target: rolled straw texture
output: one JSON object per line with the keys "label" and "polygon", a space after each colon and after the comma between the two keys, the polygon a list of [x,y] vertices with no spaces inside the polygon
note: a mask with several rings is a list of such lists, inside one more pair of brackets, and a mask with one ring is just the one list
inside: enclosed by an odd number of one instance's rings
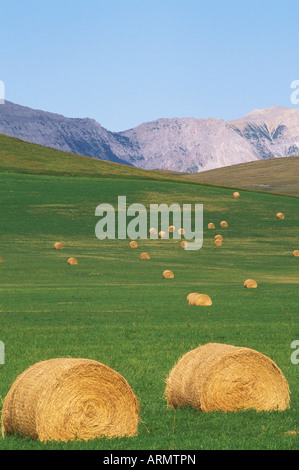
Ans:
{"label": "rolled straw texture", "polygon": [[169,406],[174,408],[190,406],[198,410],[207,411],[221,410],[226,411],[235,411],[248,409],[265,410],[284,410],[289,407],[289,386],[282,372],[271,359],[252,349],[217,343],[208,343],[189,352],[182,357],[170,372],[166,385],[165,395]]}
{"label": "rolled straw texture", "polygon": [[72,257],[68,259],[68,264],[71,265],[77,265],[78,263],[77,259],[73,257]]}
{"label": "rolled straw texture", "polygon": [[63,249],[63,245],[59,242],[57,242],[54,244],[54,248],[57,249]]}
{"label": "rolled straw texture", "polygon": [[170,278],[174,278],[174,274],[173,272],[169,270],[165,270],[162,275],[163,275],[163,277],[168,279]]}
{"label": "rolled straw texture", "polygon": [[72,358],[59,358],[39,362],[25,370],[14,382],[5,399],[2,414],[2,432],[3,436],[17,432],[23,436],[28,436],[34,439],[39,439],[43,442],[50,441],[87,440],[104,436],[108,438],[122,436],[136,436],[139,417],[139,409],[136,397],[128,383],[121,375],[107,366],[93,360]]}

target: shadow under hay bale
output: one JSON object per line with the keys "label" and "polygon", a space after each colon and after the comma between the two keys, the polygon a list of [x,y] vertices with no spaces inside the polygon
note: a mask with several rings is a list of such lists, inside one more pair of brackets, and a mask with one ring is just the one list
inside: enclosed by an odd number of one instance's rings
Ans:
{"label": "shadow under hay bale", "polygon": [[43,442],[51,440],[60,441],[93,439],[97,437],[120,437],[136,435],[139,418],[139,409],[136,396],[127,381],[117,372],[105,365],[93,360],[72,358],[58,358],[36,363],[23,372],[14,382],[4,401],[2,416],[2,432],[3,436],[17,432],[24,437],[28,436],[34,439],[39,439]]}
{"label": "shadow under hay bale", "polygon": [[289,386],[282,372],[271,359],[252,349],[217,343],[208,343],[186,353],[171,370],[166,382],[165,396],[169,407],[177,408],[190,406],[198,410],[207,411],[221,410],[226,411],[236,411],[248,409],[255,409],[259,411],[284,410],[289,407]]}

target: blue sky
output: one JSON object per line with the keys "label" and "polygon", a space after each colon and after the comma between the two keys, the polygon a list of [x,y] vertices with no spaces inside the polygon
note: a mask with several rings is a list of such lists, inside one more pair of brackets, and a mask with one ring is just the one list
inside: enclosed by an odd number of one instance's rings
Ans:
{"label": "blue sky", "polygon": [[6,99],[22,105],[58,113],[70,117],[92,117],[109,130],[116,131],[128,129],[144,122],[160,118],[182,117],[235,119],[255,109],[278,105],[295,108],[290,99],[290,82],[299,79],[298,57],[299,53],[299,0],[250,0],[246,1],[155,0],[1,0],[0,5],[0,79],[5,83]]}

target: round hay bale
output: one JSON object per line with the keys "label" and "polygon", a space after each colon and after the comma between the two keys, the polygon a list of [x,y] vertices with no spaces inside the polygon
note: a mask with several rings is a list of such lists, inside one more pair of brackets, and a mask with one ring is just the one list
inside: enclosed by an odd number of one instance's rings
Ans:
{"label": "round hay bale", "polygon": [[192,293],[187,296],[187,300],[188,300],[190,306],[208,306],[212,305],[212,301],[210,297],[209,296],[205,294],[196,293]]}
{"label": "round hay bale", "polygon": [[218,238],[216,240],[215,238],[214,245],[217,246],[222,246],[222,240]]}
{"label": "round hay bale", "polygon": [[228,227],[228,223],[226,221],[222,221],[221,220],[220,225],[222,228],[227,228]]}
{"label": "round hay bale", "polygon": [[157,230],[154,228],[150,228],[149,231],[150,234],[156,235],[157,234]]}
{"label": "round hay bale", "polygon": [[174,274],[173,272],[169,270],[165,270],[163,273],[163,278],[170,279],[170,278],[174,278]]}
{"label": "round hay bale", "polygon": [[234,198],[240,198],[240,196],[239,192],[234,192],[233,195]]}
{"label": "round hay bale", "polygon": [[222,241],[223,241],[223,236],[219,234],[214,237],[215,240],[218,239]]}
{"label": "round hay bale", "polygon": [[187,248],[188,244],[188,242],[184,240],[180,243],[180,247],[183,248]]}
{"label": "round hay bale", "polygon": [[257,288],[257,282],[255,280],[251,279],[247,279],[244,283],[244,287],[249,288]]}
{"label": "round hay bale", "polygon": [[137,248],[138,247],[138,243],[135,241],[131,241],[130,244],[130,248]]}
{"label": "round hay bale", "polygon": [[225,344],[215,343],[209,343],[192,350],[184,355],[173,368],[168,376],[165,394],[169,406],[174,408],[190,406],[198,410],[207,411],[221,410],[226,411],[235,411],[249,409],[256,409],[257,411],[284,410],[289,407],[289,386],[284,376],[278,367],[271,359],[256,351],[245,347],[237,347]]}
{"label": "round hay bale", "polygon": [[67,262],[69,265],[77,265],[78,263],[77,259],[73,257],[70,257]]}
{"label": "round hay bale", "polygon": [[[293,253],[294,258],[295,257],[299,257],[299,250],[294,250]],[[0,258],[2,260],[0,262],[3,260]]]}
{"label": "round hay bale", "polygon": [[285,217],[284,213],[280,212],[279,211],[276,215],[277,220],[278,219],[282,219],[281,220],[285,219]]}
{"label": "round hay bale", "polygon": [[1,257],[0,258],[0,263],[2,263],[2,261],[3,261]]}
{"label": "round hay bale", "polygon": [[214,223],[209,223],[208,225],[208,229],[215,229],[215,227]]}
{"label": "round hay bale", "polygon": [[171,227],[170,225],[168,229],[169,233],[173,233],[175,230],[175,226],[171,225]]}
{"label": "round hay bale", "polygon": [[150,255],[146,252],[144,252],[140,254],[140,259],[142,260],[146,259],[150,259]]}
{"label": "round hay bale", "polygon": [[178,229],[178,234],[180,235],[184,235],[185,234],[185,230],[183,228],[179,228],[181,229]]}
{"label": "round hay bale", "polygon": [[15,381],[11,387],[4,401],[2,415],[2,435],[13,434],[17,432],[23,436],[28,436],[34,439],[39,439],[43,442],[51,440],[59,441],[80,440],[87,440],[105,436],[109,438],[136,435],[139,417],[139,409],[136,396],[126,380],[117,372],[105,365],[93,360],[76,358],[58,358],[39,362],[25,370]]}
{"label": "round hay bale", "polygon": [[159,238],[163,239],[166,238],[167,238],[167,233],[164,231],[160,231],[159,234]]}
{"label": "round hay bale", "polygon": [[57,249],[63,249],[63,245],[59,242],[57,242],[54,244],[54,248]]}

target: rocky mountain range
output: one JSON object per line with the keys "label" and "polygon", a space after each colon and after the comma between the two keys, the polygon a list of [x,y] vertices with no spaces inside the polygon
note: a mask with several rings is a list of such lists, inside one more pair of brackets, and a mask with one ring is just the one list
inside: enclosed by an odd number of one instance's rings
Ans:
{"label": "rocky mountain range", "polygon": [[290,109],[278,106],[253,111],[241,118],[231,121],[212,118],[197,119],[193,118],[184,118],[160,119],[142,124],[134,128],[121,132],[110,132],[93,119],[85,118],[68,118],[61,115],[33,109],[6,101],[0,107],[0,133],[45,146],[86,156],[134,166],[145,169],[160,169],[193,173],[221,167],[263,159],[299,155],[299,109]]}

